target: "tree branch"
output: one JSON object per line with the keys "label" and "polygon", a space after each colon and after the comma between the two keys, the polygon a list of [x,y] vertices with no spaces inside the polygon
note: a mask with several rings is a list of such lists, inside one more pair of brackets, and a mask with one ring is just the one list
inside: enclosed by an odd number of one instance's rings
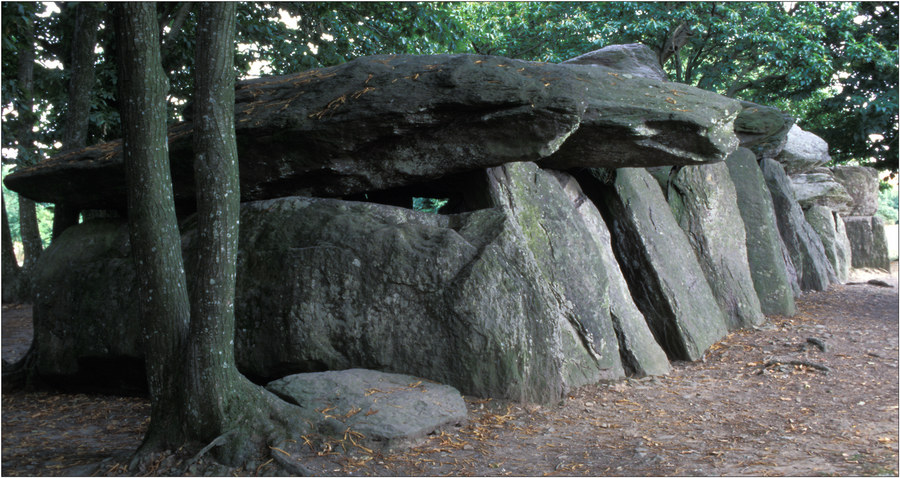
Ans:
{"label": "tree branch", "polygon": [[735,94],[746,89],[759,86],[770,81],[780,79],[784,79],[788,76],[785,74],[777,74],[775,75],[770,75],[754,80],[747,81],[740,83],[734,84],[730,87],[728,89],[724,95],[728,97],[733,98]]}
{"label": "tree branch", "polygon": [[161,28],[162,48],[162,59],[164,63],[167,56],[173,47],[175,42],[182,31],[182,26],[192,6],[192,2],[184,2],[179,8],[175,14],[173,19],[169,27],[170,28],[168,33],[163,33]]}

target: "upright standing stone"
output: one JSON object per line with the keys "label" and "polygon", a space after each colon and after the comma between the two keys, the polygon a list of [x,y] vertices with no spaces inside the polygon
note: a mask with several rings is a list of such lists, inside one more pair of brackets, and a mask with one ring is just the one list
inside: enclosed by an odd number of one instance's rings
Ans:
{"label": "upright standing stone", "polygon": [[762,324],[765,320],[753,283],[748,262],[745,227],[738,208],[734,184],[730,178],[728,168],[723,162],[707,165],[681,167],[671,180],[667,193],[670,207],[694,250],[718,303],[727,317],[730,331]]}
{"label": "upright standing stone", "polygon": [[843,248],[846,237],[840,238],[835,222],[835,216],[833,211],[825,206],[815,205],[806,210],[805,216],[810,225],[819,236],[822,241],[826,254],[835,271],[836,276],[839,283],[844,283],[848,281],[850,267],[849,256]]}
{"label": "upright standing stone", "polygon": [[791,316],[796,313],[793,290],[782,250],[783,245],[779,233],[771,197],[755,157],[751,151],[745,148],[740,148],[727,158],[726,162],[735,190],[738,206],[745,228],[747,255],[752,279],[763,313]]}
{"label": "upright standing stone", "polygon": [[593,371],[577,386],[603,379],[612,379],[624,376],[618,348],[618,341],[609,315],[608,278],[603,266],[600,248],[553,174],[543,171],[535,163],[510,163],[503,166],[487,169],[487,192],[492,206],[501,208],[512,221],[512,227],[519,229],[527,248],[541,272],[543,279],[558,299],[566,321],[596,362],[600,375]]}
{"label": "upright standing stone", "polygon": [[619,352],[626,370],[637,376],[662,375],[670,371],[670,364],[663,350],[656,341],[644,317],[633,301],[628,286],[614,255],[610,233],[599,211],[592,201],[587,198],[575,178],[567,173],[556,171],[552,171],[557,178],[596,242],[600,253],[601,268],[607,273],[610,316],[619,342]]}
{"label": "upright standing stone", "polygon": [[890,262],[883,220],[876,216],[852,216],[843,218],[851,249],[852,267],[857,268],[876,268],[890,271]]}
{"label": "upright standing stone", "polygon": [[666,351],[670,358],[682,360],[698,360],[714,342],[727,334],[726,318],[717,303],[692,248],[677,223],[656,181],[645,170],[637,168],[617,169],[614,184],[592,190],[587,192],[601,210],[612,234],[615,254],[628,282],[632,295],[658,341]]}
{"label": "upright standing stone", "polygon": [[765,157],[760,163],[760,167],[766,180],[774,205],[779,231],[797,271],[800,287],[804,290],[826,290],[828,285],[837,280],[834,270],[826,255],[822,241],[806,220],[802,209],[794,195],[790,180],[780,163]]}
{"label": "upright standing stone", "polygon": [[[844,220],[841,214],[835,212],[834,219],[836,234],[836,238],[835,251],[838,258],[837,260],[842,264],[846,264],[846,278],[849,279],[849,269],[852,268],[852,247],[847,234]],[[843,273],[836,270],[836,271],[837,275]]]}

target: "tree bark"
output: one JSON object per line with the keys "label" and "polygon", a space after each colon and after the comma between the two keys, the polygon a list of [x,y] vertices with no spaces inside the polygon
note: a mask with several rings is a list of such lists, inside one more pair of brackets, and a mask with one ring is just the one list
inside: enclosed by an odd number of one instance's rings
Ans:
{"label": "tree bark", "polygon": [[[70,61],[67,68],[70,73],[68,89],[68,101],[63,130],[62,150],[78,149],[87,145],[87,141],[93,85],[95,80],[94,66],[96,38],[101,16],[96,5],[89,3],[78,3],[75,7],[75,19],[72,39]],[[57,238],[64,230],[78,223],[79,210],[64,203],[57,203],[54,211],[53,230],[52,235],[53,239]]]}
{"label": "tree bark", "polygon": [[235,3],[220,5],[202,3],[199,8],[195,56],[194,125],[194,161],[199,239],[198,250],[191,287],[191,338],[187,362],[190,368],[187,386],[195,409],[200,413],[196,433],[210,440],[222,434],[228,425],[225,420],[235,412],[227,409],[240,402],[240,397],[231,396],[234,392],[232,385],[239,375],[234,360],[234,303],[238,231],[239,191],[237,156],[234,127],[234,76],[233,61],[235,14]]}
{"label": "tree bark", "polygon": [[251,454],[267,453],[268,442],[307,431],[290,412],[293,407],[245,378],[236,368],[234,357],[234,309],[239,200],[237,157],[234,129],[234,57],[235,3],[205,3],[200,6],[195,67],[196,81],[195,163],[197,190],[199,234],[197,258],[193,268],[189,302],[173,198],[166,143],[166,80],[161,66],[159,32],[152,3],[120,3],[117,7],[116,25],[120,67],[120,91],[131,244],[138,276],[149,388],[151,396],[151,422],[144,442],[135,457],[138,466],[156,451],[174,450],[186,444],[209,443],[200,454],[213,447],[218,460],[234,465],[244,462]]}
{"label": "tree bark", "polygon": [[22,299],[19,295],[18,285],[21,271],[19,266],[15,257],[7,213],[5,205],[5,200],[0,194],[0,201],[2,201],[2,256],[0,256],[0,260],[2,260],[2,302],[18,302]]}
{"label": "tree bark", "polygon": [[168,83],[161,66],[159,37],[155,3],[115,3],[116,42],[118,47],[120,114],[122,119],[127,190],[127,204],[131,244],[137,275],[140,279],[139,292],[148,384],[151,400],[151,421],[140,451],[152,452],[183,445],[181,379],[181,364],[188,327],[190,311],[183,265],[180,234],[176,218],[168,158],[166,128],[166,97]]}
{"label": "tree bark", "polygon": [[[33,25],[32,21],[26,21],[23,26],[22,41],[19,52],[17,76],[18,88],[18,119],[17,140],[18,144],[17,163],[22,166],[28,166],[36,163],[37,155],[34,149],[33,134],[32,129],[35,123],[35,116],[33,112],[33,68],[35,59]],[[36,262],[42,251],[42,246],[34,202],[20,195],[19,200],[19,214],[20,232],[23,244],[24,255],[23,274],[27,276],[32,267]]]}

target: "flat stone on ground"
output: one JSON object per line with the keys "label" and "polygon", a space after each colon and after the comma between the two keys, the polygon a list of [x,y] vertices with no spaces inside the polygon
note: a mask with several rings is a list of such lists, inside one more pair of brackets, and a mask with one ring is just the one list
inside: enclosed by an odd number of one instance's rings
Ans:
{"label": "flat stone on ground", "polygon": [[455,388],[407,375],[387,373],[362,368],[291,375],[269,383],[266,388],[290,403],[298,405],[304,418],[320,433],[342,439],[352,438],[352,443],[373,449],[386,450],[412,446],[427,435],[443,427],[465,423],[467,411],[463,398]]}

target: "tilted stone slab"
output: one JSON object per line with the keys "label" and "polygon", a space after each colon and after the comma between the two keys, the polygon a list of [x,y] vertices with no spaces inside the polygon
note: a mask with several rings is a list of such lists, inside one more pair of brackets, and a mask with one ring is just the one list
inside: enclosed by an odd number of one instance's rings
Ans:
{"label": "tilted stone slab", "polygon": [[726,318],[717,303],[701,268],[687,239],[675,220],[656,181],[645,170],[638,168],[624,168],[616,171],[614,183],[605,187],[594,184],[589,188],[583,181],[582,186],[602,212],[612,235],[615,254],[628,282],[631,293],[659,343],[671,359],[698,360],[708,348],[727,333]]}
{"label": "tilted stone slab", "polygon": [[600,380],[624,377],[617,339],[610,314],[610,303],[607,272],[603,268],[602,251],[555,176],[542,170],[535,163],[512,163],[485,171],[489,206],[503,209],[517,233],[523,237],[546,283],[559,299],[565,319],[592,357],[602,376],[585,376],[584,383],[591,383]]}
{"label": "tilted stone slab", "polygon": [[879,184],[878,173],[874,168],[862,166],[838,166],[830,169],[836,181],[840,183],[853,200],[850,210],[845,212],[843,216],[872,216],[877,212]]}
{"label": "tilted stone slab", "polygon": [[802,209],[796,200],[789,178],[779,162],[765,157],[759,164],[772,198],[780,233],[797,273],[799,284],[802,290],[826,290],[828,285],[837,281],[837,277],[826,255],[822,241],[806,220]]}
{"label": "tilted stone slab", "polygon": [[877,216],[852,216],[843,218],[851,250],[852,268],[875,268],[890,271],[890,262],[883,220]]}
{"label": "tilted stone slab", "polygon": [[754,287],[763,313],[791,316],[796,313],[793,290],[782,250],[782,245],[771,197],[755,157],[752,152],[745,148],[740,148],[725,160],[735,189],[738,207],[744,224],[748,262]]}
{"label": "tilted stone slab", "polygon": [[841,214],[849,213],[852,209],[854,201],[842,184],[835,180],[831,170],[824,168],[816,168],[810,172],[799,174],[790,175],[791,183],[797,200],[801,207],[805,210],[817,205],[826,207]]}
{"label": "tilted stone slab", "polygon": [[[804,211],[807,221],[822,241],[826,255],[834,269],[838,283],[846,283],[848,279],[851,265],[851,252],[849,248],[849,242],[841,217],[825,206],[815,205]],[[840,221],[841,227],[837,228],[836,221]]]}
{"label": "tilted stone slab", "polygon": [[[242,201],[288,196],[341,196],[417,183],[455,173],[522,161],[538,161],[557,167],[607,167],[705,163],[723,160],[738,145],[732,126],[740,107],[737,101],[696,88],[639,77],[628,78],[612,69],[598,65],[549,64],[478,55],[447,55],[415,56],[394,55],[359,58],[341,65],[294,74],[239,82],[236,88],[235,120],[240,167]],[[124,209],[125,185],[120,140],[60,155],[7,176],[6,186],[41,202],[67,202],[75,207],[93,209]],[[170,127],[168,141],[176,201],[182,211],[191,211],[194,195],[190,122]]]}
{"label": "tilted stone slab", "polygon": [[465,403],[459,392],[452,387],[408,375],[386,373],[372,370],[351,369],[291,375],[269,383],[266,388],[290,403],[298,405],[297,413],[312,429],[323,435],[340,440],[347,440],[348,435],[354,439],[346,445],[355,444],[372,450],[387,451],[413,446],[422,443],[427,435],[466,422],[467,412]]}
{"label": "tilted stone slab", "polygon": [[753,282],[748,261],[745,227],[738,207],[736,193],[726,164],[722,162],[706,165],[680,167],[672,178],[667,189],[667,198],[674,215],[691,245],[716,299],[726,316],[729,329],[734,330],[760,325],[765,321]]}
{"label": "tilted stone slab", "polygon": [[599,211],[592,201],[585,195],[576,179],[568,173],[557,171],[550,171],[559,181],[581,218],[600,252],[599,267],[607,275],[609,312],[616,332],[622,364],[627,371],[637,376],[664,375],[672,369],[664,351],[656,341],[646,321],[632,299],[627,283],[614,255],[610,233]]}

